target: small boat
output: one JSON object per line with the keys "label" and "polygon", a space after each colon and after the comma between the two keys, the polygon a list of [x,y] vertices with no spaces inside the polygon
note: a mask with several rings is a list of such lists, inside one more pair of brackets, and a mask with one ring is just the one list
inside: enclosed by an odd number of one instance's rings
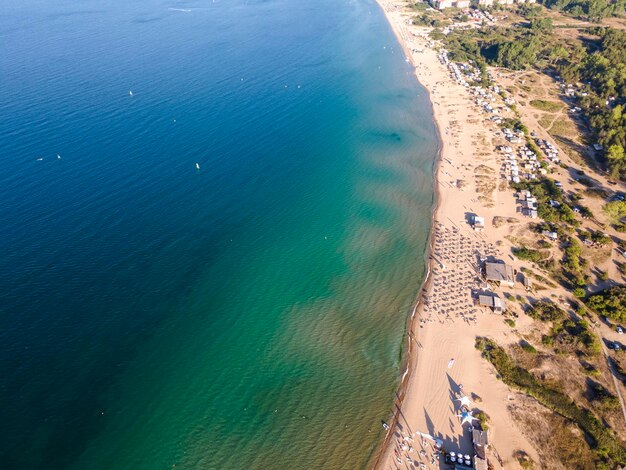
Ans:
{"label": "small boat", "polygon": [[61,157],[58,153],[56,156],[57,156],[57,159],[61,159]]}
{"label": "small boat", "polygon": [[129,90],[129,96],[131,96],[132,98],[133,94],[132,90]]}
{"label": "small boat", "polygon": [[196,163],[195,165],[197,170],[201,169],[200,168],[200,167],[199,163]]}

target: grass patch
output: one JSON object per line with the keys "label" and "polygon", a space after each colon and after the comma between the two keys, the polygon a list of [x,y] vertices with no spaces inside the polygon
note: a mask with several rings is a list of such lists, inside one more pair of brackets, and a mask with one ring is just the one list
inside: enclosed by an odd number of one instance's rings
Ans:
{"label": "grass patch", "polygon": [[553,124],[551,128],[549,129],[549,133],[554,136],[559,136],[567,138],[573,140],[578,137],[578,131],[576,125],[572,122],[566,119],[556,119]]}
{"label": "grass patch", "polygon": [[554,119],[554,116],[550,115],[545,115],[540,118],[538,122],[540,126],[546,130],[548,130],[550,126],[551,126]]}
{"label": "grass patch", "polygon": [[474,170],[476,174],[485,174],[489,175],[494,173],[495,171],[494,169],[488,166],[482,164],[478,166]]}
{"label": "grass patch", "polygon": [[538,99],[539,100],[532,100],[529,104],[533,107],[540,110],[548,112],[558,112],[564,108],[564,104],[559,102],[542,100]]}
{"label": "grass patch", "polygon": [[601,188],[593,187],[592,188],[588,188],[584,190],[585,195],[591,197],[601,199],[606,199],[609,197],[609,193],[605,190]]}
{"label": "grass patch", "polygon": [[486,195],[491,195],[496,188],[496,182],[493,176],[476,175],[476,188],[477,192]]}
{"label": "grass patch", "polygon": [[492,220],[492,225],[497,228],[507,224],[515,224],[520,222],[517,218],[510,217],[494,216]]}

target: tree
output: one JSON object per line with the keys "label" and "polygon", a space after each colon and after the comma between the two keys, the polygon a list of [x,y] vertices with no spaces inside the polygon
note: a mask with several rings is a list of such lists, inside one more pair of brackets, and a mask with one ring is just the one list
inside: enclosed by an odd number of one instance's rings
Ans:
{"label": "tree", "polygon": [[540,33],[551,33],[553,29],[553,24],[551,18],[538,17],[531,19],[530,24],[530,28],[533,32]]}
{"label": "tree", "polygon": [[584,288],[580,287],[576,287],[572,292],[573,295],[578,298],[583,298],[586,296],[586,292]]}
{"label": "tree", "polygon": [[600,22],[604,18],[611,15],[613,12],[612,5],[606,0],[590,0],[588,4],[587,10],[587,14],[590,20],[594,22]]}
{"label": "tree", "polygon": [[626,286],[615,286],[599,292],[589,297],[587,304],[600,315],[605,316],[618,321],[622,321],[626,320]]}
{"label": "tree", "polygon": [[520,40],[512,42],[507,42],[498,45],[497,62],[501,65],[516,70],[520,70],[534,64],[537,60],[538,53],[540,49],[540,40],[533,35],[530,39],[526,38],[520,38]]}
{"label": "tree", "polygon": [[626,217],[626,201],[611,201],[604,205],[603,210],[609,219],[613,222],[618,222],[621,218]]}
{"label": "tree", "polygon": [[568,58],[569,56],[568,50],[561,44],[555,44],[550,50],[548,55],[548,59],[550,63],[555,64],[560,62]]}
{"label": "tree", "polygon": [[626,158],[625,148],[618,144],[612,144],[607,150],[606,156],[609,162],[610,174],[614,177],[619,177],[623,170]]}

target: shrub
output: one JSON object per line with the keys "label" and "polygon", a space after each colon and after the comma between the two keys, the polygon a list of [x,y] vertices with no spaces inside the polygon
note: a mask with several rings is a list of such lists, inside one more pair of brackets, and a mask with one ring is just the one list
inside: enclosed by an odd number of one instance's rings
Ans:
{"label": "shrub", "polygon": [[528,342],[524,340],[523,340],[521,341],[520,342],[520,347],[525,351],[529,353],[535,353],[538,351],[537,350],[533,345]]}
{"label": "shrub", "polygon": [[535,262],[539,262],[547,257],[546,253],[536,250],[531,249],[524,247],[514,248],[512,250],[514,255],[520,259]]}
{"label": "shrub", "polygon": [[489,417],[484,411],[480,410],[475,414],[475,417],[479,420],[481,428],[483,431],[487,431],[489,429],[488,425]]}
{"label": "shrub", "polygon": [[583,365],[583,370],[585,374],[589,376],[596,377],[600,376],[601,374],[600,370],[591,364],[588,364],[588,363]]}
{"label": "shrub", "polygon": [[595,243],[601,246],[605,246],[611,242],[611,238],[607,235],[604,233],[600,231],[594,231],[591,235],[591,240]]}
{"label": "shrub", "polygon": [[547,249],[551,248],[552,245],[546,240],[541,239],[541,240],[538,241],[537,244],[540,248]]}
{"label": "shrub", "polygon": [[596,407],[605,412],[615,411],[619,409],[620,405],[618,398],[614,395],[602,385],[596,381],[589,380],[588,385],[588,395],[589,401],[593,403]]}
{"label": "shrub", "polygon": [[589,438],[590,446],[595,452],[597,460],[596,468],[601,467],[614,467],[626,463],[626,451],[609,428],[604,425],[595,415],[588,410],[580,407],[565,394],[539,381],[527,370],[517,365],[505,351],[492,340],[486,338],[478,337],[475,344],[476,348],[482,352],[482,356],[492,363],[503,382],[526,393],[548,408],[575,423]]}
{"label": "shrub", "polygon": [[563,310],[553,303],[546,301],[540,301],[533,305],[531,309],[527,311],[527,314],[534,319],[538,319],[545,322],[550,321],[560,320],[565,318],[566,314]]}
{"label": "shrub", "polygon": [[526,452],[519,450],[515,452],[515,457],[520,465],[522,469],[532,469],[534,466],[533,460],[530,457]]}

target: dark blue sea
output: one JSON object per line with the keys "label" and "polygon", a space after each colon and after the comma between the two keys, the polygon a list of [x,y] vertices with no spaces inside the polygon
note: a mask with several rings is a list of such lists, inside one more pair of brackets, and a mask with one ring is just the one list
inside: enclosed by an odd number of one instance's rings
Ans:
{"label": "dark blue sea", "polygon": [[405,323],[423,278],[433,196],[433,166],[438,144],[427,94],[414,77],[379,7],[371,0],[94,1],[7,0],[0,12],[0,469],[365,469],[384,432],[380,422],[389,416],[400,374]]}

